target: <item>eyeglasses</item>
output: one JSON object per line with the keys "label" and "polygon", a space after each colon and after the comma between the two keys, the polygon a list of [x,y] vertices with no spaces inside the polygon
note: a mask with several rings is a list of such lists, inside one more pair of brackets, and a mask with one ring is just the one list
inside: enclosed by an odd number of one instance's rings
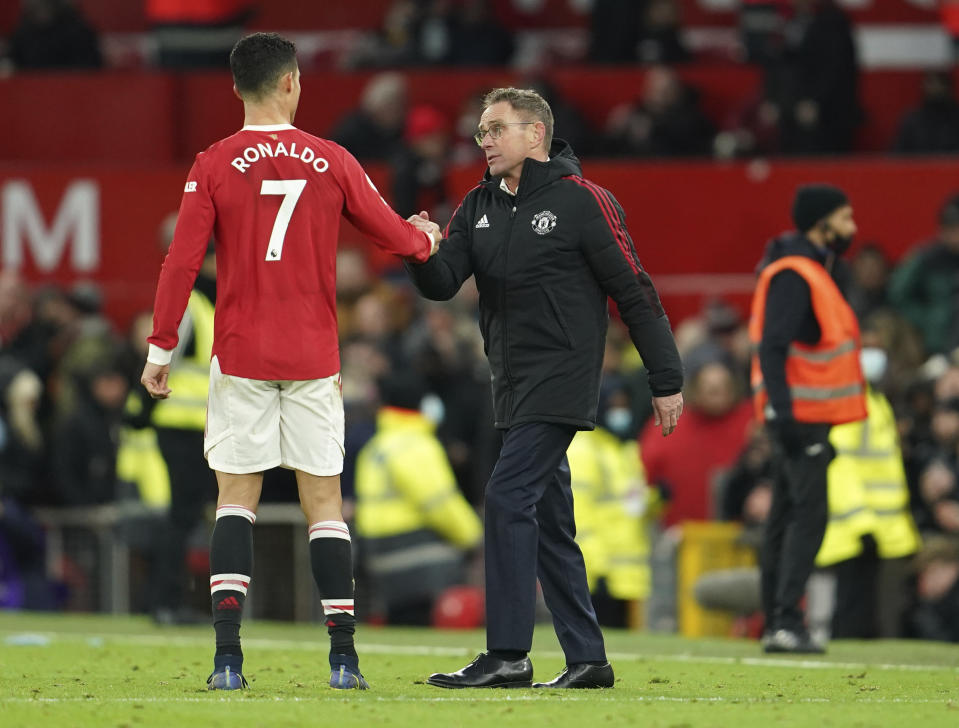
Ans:
{"label": "eyeglasses", "polygon": [[496,140],[500,139],[507,126],[518,125],[528,125],[538,123],[534,121],[525,121],[523,122],[498,122],[493,124],[487,129],[480,128],[474,136],[474,138],[478,146],[482,147],[484,139],[488,134],[492,140]]}

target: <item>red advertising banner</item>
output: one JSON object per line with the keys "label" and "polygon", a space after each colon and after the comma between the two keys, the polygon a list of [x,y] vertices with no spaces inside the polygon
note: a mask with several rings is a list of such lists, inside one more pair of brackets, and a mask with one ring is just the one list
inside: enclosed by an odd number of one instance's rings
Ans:
{"label": "red advertising banner", "polygon": [[0,258],[4,269],[17,268],[33,284],[57,283],[66,287],[77,281],[92,280],[102,288],[106,313],[122,330],[137,312],[151,309],[154,289],[163,255],[159,236],[162,220],[178,207],[186,171],[173,168],[162,170],[139,168],[118,169],[64,168],[54,170],[39,168],[0,169]]}
{"label": "red advertising banner", "polygon": [[[706,298],[720,294],[745,309],[752,287],[752,272],[767,239],[790,226],[789,209],[794,187],[804,182],[827,181],[845,188],[852,201],[860,231],[857,244],[874,241],[894,259],[935,232],[937,212],[944,199],[959,192],[959,164],[953,161],[877,161],[708,164],[636,164],[586,163],[583,174],[611,190],[626,210],[628,227],[644,265],[653,276],[674,322],[695,313]],[[159,238],[162,221],[178,207],[187,168],[176,167],[0,167],[0,258],[4,269],[17,268],[30,282],[69,285],[80,280],[95,280],[103,289],[107,314],[122,330],[137,312],[150,308],[162,255]],[[473,168],[455,170],[448,181],[456,199],[475,184],[483,169]],[[364,239],[344,222],[340,244],[371,249]],[[389,188],[389,170],[382,167],[369,168],[371,177],[384,194]],[[370,252],[375,269],[397,264],[391,256]]]}

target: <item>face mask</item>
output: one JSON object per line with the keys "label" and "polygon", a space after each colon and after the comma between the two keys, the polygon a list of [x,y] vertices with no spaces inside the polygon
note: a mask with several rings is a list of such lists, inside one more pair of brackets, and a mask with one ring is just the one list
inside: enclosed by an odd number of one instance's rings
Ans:
{"label": "face mask", "polygon": [[880,348],[872,347],[864,347],[860,353],[860,361],[864,377],[869,382],[874,383],[881,380],[886,371],[888,358],[886,351]]}
{"label": "face mask", "polygon": [[834,252],[836,256],[842,256],[849,248],[853,241],[853,236],[841,236],[833,229],[833,237],[826,245]]}
{"label": "face mask", "polygon": [[632,413],[628,408],[622,407],[615,407],[609,409],[606,413],[604,421],[607,429],[618,436],[623,437],[629,434],[632,423]]}
{"label": "face mask", "polygon": [[427,395],[421,400],[420,411],[424,417],[438,427],[442,423],[445,417],[445,407],[442,399],[438,396],[432,393]]}

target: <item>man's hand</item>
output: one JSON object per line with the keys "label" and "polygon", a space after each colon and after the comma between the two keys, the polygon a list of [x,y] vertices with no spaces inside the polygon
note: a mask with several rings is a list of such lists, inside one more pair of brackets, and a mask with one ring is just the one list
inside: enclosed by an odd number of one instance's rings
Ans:
{"label": "man's hand", "polygon": [[798,457],[802,455],[809,443],[806,442],[798,422],[790,416],[772,418],[769,422],[774,438],[779,442],[786,454],[792,457]]}
{"label": "man's hand", "polygon": [[673,432],[678,424],[678,421],[683,410],[684,404],[682,393],[661,397],[652,397],[652,403],[654,411],[654,421],[656,426],[662,426],[662,436],[667,436]]}
{"label": "man's hand", "polygon": [[771,509],[772,497],[772,486],[765,484],[760,484],[753,488],[745,499],[743,507],[743,515],[746,521],[752,523],[765,523]]}
{"label": "man's hand", "polygon": [[427,211],[422,211],[418,214],[412,215],[406,220],[418,229],[430,235],[433,241],[433,244],[430,255],[434,255],[439,250],[439,244],[443,238],[442,232],[438,224],[429,220],[429,216]]}
{"label": "man's hand", "polygon": [[167,386],[167,381],[170,369],[169,364],[165,365],[158,365],[147,361],[141,376],[141,383],[146,389],[152,398],[157,399],[164,399],[168,398],[172,390]]}

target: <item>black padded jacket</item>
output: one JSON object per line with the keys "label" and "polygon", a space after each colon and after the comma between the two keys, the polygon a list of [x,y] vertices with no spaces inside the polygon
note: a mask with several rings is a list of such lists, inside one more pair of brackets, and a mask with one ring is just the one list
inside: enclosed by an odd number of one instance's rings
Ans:
{"label": "black padded jacket", "polygon": [[424,264],[406,263],[415,285],[427,299],[447,300],[456,294],[465,279],[473,274],[479,293],[480,326],[491,371],[495,426],[504,429],[527,422],[558,422],[589,430],[595,425],[608,319],[607,296],[612,298],[648,371],[651,390],[656,397],[681,392],[683,380],[682,367],[669,324],[655,288],[642,266],[626,227],[623,209],[608,191],[582,178],[579,162],[566,142],[554,140],[549,161],[526,160],[515,197],[500,189],[501,178],[486,174],[481,183],[468,193],[454,213],[437,254]]}

